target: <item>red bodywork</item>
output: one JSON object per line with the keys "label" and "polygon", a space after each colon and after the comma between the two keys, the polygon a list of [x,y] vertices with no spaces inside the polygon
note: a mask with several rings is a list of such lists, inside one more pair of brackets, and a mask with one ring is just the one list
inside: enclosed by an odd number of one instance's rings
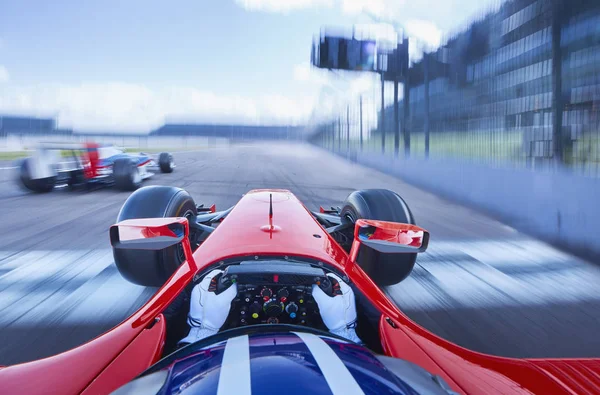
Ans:
{"label": "red bodywork", "polygon": [[372,220],[360,219],[356,221],[355,238],[359,237],[359,227],[374,227],[374,232],[365,235],[368,240],[377,240],[419,248],[423,245],[424,238],[426,237],[424,230],[414,225]]}
{"label": "red bodywork", "polygon": [[[97,394],[108,393],[134,378],[160,358],[165,336],[165,325],[161,313],[192,279],[195,273],[226,258],[250,255],[294,255],[316,259],[331,265],[345,272],[360,291],[365,294],[381,313],[380,330],[383,349],[387,355],[408,360],[445,379],[456,392],[472,394],[511,394],[532,393],[547,394],[600,393],[600,359],[553,359],[537,360],[500,358],[471,351],[446,341],[413,322],[395,306],[364,272],[329,235],[295,196],[286,190],[254,190],[245,195],[216,229],[193,255],[192,262],[184,263],[157,293],[141,308],[117,327],[77,348],[49,358],[0,369],[0,387],[3,393],[54,393],[67,394],[82,393]],[[269,194],[273,195],[273,227],[269,223]],[[160,228],[177,219],[159,219],[153,224]],[[188,253],[192,251],[186,237],[183,243]],[[163,235],[172,236],[172,232],[166,230]]]}

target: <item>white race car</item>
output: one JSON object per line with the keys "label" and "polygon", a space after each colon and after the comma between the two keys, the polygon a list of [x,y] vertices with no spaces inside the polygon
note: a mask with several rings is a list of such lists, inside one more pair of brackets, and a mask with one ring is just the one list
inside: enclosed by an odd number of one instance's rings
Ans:
{"label": "white race car", "polygon": [[39,145],[32,156],[22,160],[19,167],[19,180],[22,185],[31,191],[40,193],[52,191],[56,186],[82,187],[89,187],[93,185],[113,185],[119,189],[131,191],[140,187],[142,181],[154,175],[152,170],[159,170],[163,173],[170,173],[174,171],[175,165],[172,154],[165,152],[161,153],[154,157],[145,153],[127,153],[111,145],[102,145],[94,143],[45,143]]}

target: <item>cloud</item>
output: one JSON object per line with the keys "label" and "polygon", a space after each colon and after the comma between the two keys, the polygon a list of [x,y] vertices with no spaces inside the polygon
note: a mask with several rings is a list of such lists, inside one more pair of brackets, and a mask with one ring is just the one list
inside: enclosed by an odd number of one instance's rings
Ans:
{"label": "cloud", "polygon": [[424,20],[414,19],[406,22],[405,26],[408,36],[417,38],[416,39],[420,42],[421,46],[430,49],[434,49],[440,46],[443,33],[434,22]]}
{"label": "cloud", "polygon": [[375,83],[373,74],[369,73],[370,74],[362,74],[362,73],[350,82],[350,91],[351,95],[359,95],[372,90]]}
{"label": "cloud", "polygon": [[251,11],[262,11],[278,13],[288,13],[292,11],[309,8],[320,7],[332,7],[335,1],[333,0],[236,0],[236,3],[245,9]]}
{"label": "cloud", "polygon": [[430,52],[438,48],[442,43],[443,31],[434,23],[429,21],[414,19],[406,22],[404,26],[406,30],[406,35],[410,38],[409,53],[409,58],[411,63],[421,60],[424,51]]}
{"label": "cloud", "polygon": [[385,15],[387,13],[391,12],[398,7],[398,5],[405,2],[401,0],[392,1],[390,0],[341,0],[341,7],[344,13],[352,15],[359,14],[364,12],[379,16]]}
{"label": "cloud", "polygon": [[189,122],[262,124],[303,124],[308,118],[314,104],[314,98],[310,96],[290,97],[279,95],[265,95],[253,97],[218,94],[193,88],[176,86],[159,89],[151,89],[144,85],[123,83],[86,83],[77,85],[51,84],[32,86],[13,86],[0,92],[0,112],[57,117],[60,127],[69,127],[80,130],[108,130],[145,132],[160,126],[167,121],[176,122]]}
{"label": "cloud", "polygon": [[380,16],[385,15],[390,16],[390,13],[397,9],[399,5],[404,4],[405,0],[236,0],[236,3],[248,11],[260,11],[276,13],[287,13],[294,11],[311,8],[330,8],[337,7],[341,9],[344,14],[355,15],[365,12]]}
{"label": "cloud", "polygon": [[432,20],[446,33],[453,32],[457,29],[463,29],[466,22],[489,11],[498,8],[498,0],[421,0],[417,2],[410,2],[406,0],[235,0],[238,5],[249,11],[255,11],[277,13],[287,13],[300,10],[314,8],[326,8],[339,10],[342,14],[353,17],[362,16],[366,17],[369,22],[386,22],[402,24],[406,21],[415,20]]}
{"label": "cloud", "polygon": [[304,62],[294,66],[293,75],[294,80],[300,82],[304,83],[308,83],[318,87],[319,86],[326,85],[330,83],[330,73],[326,70],[319,69],[312,66],[310,62]]}
{"label": "cloud", "polygon": [[4,83],[9,81],[10,77],[10,76],[7,69],[4,66],[0,65],[0,83]]}

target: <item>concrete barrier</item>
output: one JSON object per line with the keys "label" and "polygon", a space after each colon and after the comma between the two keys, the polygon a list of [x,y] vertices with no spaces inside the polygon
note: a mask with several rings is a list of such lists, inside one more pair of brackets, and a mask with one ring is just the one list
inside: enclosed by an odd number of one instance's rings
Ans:
{"label": "concrete barrier", "polygon": [[337,154],[350,160],[398,177],[410,183],[461,203],[486,211],[514,228],[533,235],[550,242],[584,254],[600,258],[600,179],[581,176],[564,171],[536,171],[524,169],[498,168],[475,163],[435,159],[411,159],[407,160],[384,157],[376,153],[343,152]]}

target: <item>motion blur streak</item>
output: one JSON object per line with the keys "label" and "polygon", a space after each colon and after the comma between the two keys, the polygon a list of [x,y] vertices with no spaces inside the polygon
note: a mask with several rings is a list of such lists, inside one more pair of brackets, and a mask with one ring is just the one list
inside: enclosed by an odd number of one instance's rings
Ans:
{"label": "motion blur streak", "polygon": [[[413,273],[405,282],[385,290],[409,316],[438,335],[472,349],[499,355],[523,357],[579,357],[600,355],[599,323],[597,317],[600,301],[596,287],[600,280],[599,268],[522,234],[469,208],[448,202],[389,176],[349,162],[308,145],[263,142],[259,144],[239,144],[226,148],[209,148],[196,152],[177,154],[177,171],[168,175],[157,174],[149,183],[173,185],[187,189],[198,203],[215,204],[219,210],[235,204],[250,188],[288,188],[311,209],[339,205],[352,190],[364,188],[389,188],[401,194],[412,209],[418,225],[431,232],[430,250],[419,258]],[[106,331],[141,306],[154,291],[133,285],[122,279],[112,262],[107,232],[128,194],[109,189],[89,193],[60,191],[42,195],[30,194],[15,188],[10,171],[0,170],[0,203],[3,211],[0,244],[0,329],[4,340],[0,346],[0,364],[11,364],[43,357],[74,347]]]}

